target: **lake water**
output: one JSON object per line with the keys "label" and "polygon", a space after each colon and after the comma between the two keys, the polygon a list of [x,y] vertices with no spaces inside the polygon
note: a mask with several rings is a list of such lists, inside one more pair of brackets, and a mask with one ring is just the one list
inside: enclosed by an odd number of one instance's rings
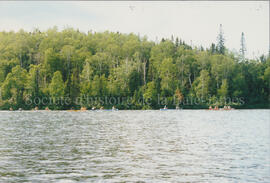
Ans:
{"label": "lake water", "polygon": [[270,182],[270,110],[243,110],[221,111],[193,110],[181,110],[177,111],[105,111],[69,112],[64,111],[52,112],[44,111],[0,112],[0,182],[63,182],[67,183],[78,182],[215,182]]}

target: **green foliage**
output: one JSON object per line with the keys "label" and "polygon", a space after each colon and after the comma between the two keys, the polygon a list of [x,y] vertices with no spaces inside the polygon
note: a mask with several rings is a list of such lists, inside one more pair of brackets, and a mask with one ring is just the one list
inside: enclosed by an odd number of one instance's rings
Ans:
{"label": "green foliage", "polygon": [[228,86],[227,81],[225,78],[223,81],[222,79],[222,84],[220,89],[218,89],[218,96],[221,98],[226,98],[228,93]]}
{"label": "green foliage", "polygon": [[267,66],[267,70],[266,68],[264,74],[263,78],[268,85],[270,86],[270,66],[268,68]]}
{"label": "green foliage", "polygon": [[104,96],[106,96],[108,92],[107,91],[107,80],[105,76],[105,75],[100,76],[96,75],[95,74],[95,78],[94,76],[92,83],[91,81],[91,96],[99,97]]}
{"label": "green foliage", "polygon": [[200,73],[200,77],[198,77],[196,81],[194,83],[195,87],[195,91],[196,95],[198,98],[202,98],[203,99],[208,98],[209,92],[209,87],[210,79],[208,71],[204,70],[203,69]]}
{"label": "green foliage", "polygon": [[[238,56],[228,52],[225,47],[224,42],[225,41],[222,29],[220,31],[217,44],[212,44],[209,49],[192,47],[179,38],[163,39],[158,44],[144,38],[133,34],[125,34],[110,32],[95,33],[90,31],[86,34],[70,28],[64,30],[60,32],[55,27],[42,33],[37,29],[29,33],[22,30],[18,32],[0,32],[0,81],[1,93],[0,108],[12,107],[17,108],[21,107],[26,109],[36,107],[27,103],[29,99],[33,100],[38,97],[51,97],[54,101],[51,107],[57,109],[64,109],[73,107],[78,108],[82,105],[92,108],[91,104],[87,105],[84,98],[82,104],[77,104],[73,101],[80,96],[99,97],[132,97],[131,104],[120,104],[116,107],[124,109],[154,109],[163,107],[160,101],[164,96],[169,100],[163,101],[170,107],[175,107],[172,96],[176,95],[181,100],[191,97],[203,98],[208,103],[225,97],[245,99],[245,106],[252,105],[265,106],[270,100],[270,57],[263,56],[258,60],[239,60]],[[61,97],[69,97],[72,102],[66,106],[55,102]],[[38,104],[39,108],[44,108],[49,104]],[[103,102],[98,102],[95,106],[103,106]]]}
{"label": "green foliage", "polygon": [[16,108],[23,106],[24,102],[24,100],[23,96],[25,92],[26,86],[28,82],[27,81],[27,71],[19,66],[17,66],[12,69],[12,70],[7,76],[1,88],[2,88],[2,97],[4,100],[8,100],[8,102]]}
{"label": "green foliage", "polygon": [[56,71],[53,76],[51,83],[50,82],[49,88],[50,96],[53,97],[54,100],[61,99],[59,98],[64,97],[64,90],[65,86],[63,81],[61,72],[60,71]]}
{"label": "green foliage", "polygon": [[[154,81],[150,82],[147,84],[146,89],[143,95],[144,98],[149,109],[150,108],[155,107],[157,104],[157,100],[158,94],[157,89],[154,82],[152,82]],[[149,105],[147,104],[148,102],[152,104]]]}
{"label": "green foliage", "polygon": [[267,99],[268,97],[268,101],[270,104],[270,66],[268,66],[266,70],[265,68],[264,76],[263,77],[266,87],[265,91],[266,95]]}

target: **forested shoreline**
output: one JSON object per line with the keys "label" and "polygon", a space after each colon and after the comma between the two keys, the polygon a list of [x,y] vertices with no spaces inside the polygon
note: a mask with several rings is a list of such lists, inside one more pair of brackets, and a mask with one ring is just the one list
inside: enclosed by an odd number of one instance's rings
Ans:
{"label": "forested shoreline", "polygon": [[[124,34],[117,32],[94,32],[90,31],[86,33],[70,28],[59,31],[55,27],[42,32],[37,29],[31,32],[21,30],[17,32],[0,32],[0,84],[1,90],[0,109],[31,109],[35,107],[42,109],[48,108],[53,109],[78,109],[82,107],[90,108],[95,107],[111,108],[114,104],[119,109],[159,109],[165,104],[170,108],[176,108],[175,98],[182,108],[206,108],[210,105],[230,105],[236,108],[269,108],[270,96],[270,56],[262,56],[257,59],[246,59],[243,50],[236,54],[225,48],[222,34],[218,35],[218,42],[209,46],[208,48],[190,46],[178,37],[173,37],[155,42],[134,34]],[[122,98],[129,98],[128,102],[105,103],[99,100],[94,103],[89,103],[86,98]],[[64,104],[58,101],[67,97],[71,101]],[[44,98],[53,102],[45,104],[41,102]],[[80,103],[74,102],[80,97]],[[143,104],[141,100],[149,102]],[[196,99],[196,102],[189,102]]]}

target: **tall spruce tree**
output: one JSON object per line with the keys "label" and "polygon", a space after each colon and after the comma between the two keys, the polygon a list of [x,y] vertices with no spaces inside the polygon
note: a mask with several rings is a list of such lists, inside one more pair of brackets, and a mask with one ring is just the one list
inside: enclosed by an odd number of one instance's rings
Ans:
{"label": "tall spruce tree", "polygon": [[246,48],[246,44],[245,39],[243,31],[241,35],[240,48],[240,52],[241,60],[244,60],[245,58]]}
{"label": "tall spruce tree", "polygon": [[220,28],[219,33],[217,39],[217,51],[219,54],[223,54],[224,56],[225,52],[225,41],[224,34],[222,26],[222,24],[220,24]]}

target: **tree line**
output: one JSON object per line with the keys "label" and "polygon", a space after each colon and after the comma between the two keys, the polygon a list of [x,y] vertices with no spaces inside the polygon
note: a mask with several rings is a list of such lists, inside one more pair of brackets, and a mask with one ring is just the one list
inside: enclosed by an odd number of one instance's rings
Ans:
{"label": "tree line", "polygon": [[[270,94],[269,90],[270,84],[270,60],[269,55],[254,59],[246,59],[242,33],[240,53],[233,53],[224,46],[225,39],[221,30],[219,34],[217,44],[213,44],[208,48],[190,46],[178,37],[167,39],[163,38],[159,43],[148,40],[146,36],[142,37],[134,34],[124,34],[117,32],[94,32],[90,31],[86,33],[70,28],[59,31],[55,27],[42,32],[37,29],[31,32],[21,30],[17,32],[0,32],[0,84],[1,90],[0,109],[18,108],[31,109],[37,106],[41,109],[48,107],[52,109],[65,109],[85,107],[112,107],[112,104],[105,104],[99,100],[94,104],[89,104],[85,96],[94,98],[103,97],[129,97],[131,101],[113,104],[120,109],[156,109],[165,104],[172,109],[178,104],[185,108],[204,108],[210,105],[230,105],[240,108],[269,108]],[[32,102],[46,98],[54,101],[48,104]],[[71,99],[68,104],[57,103],[58,100],[65,97]],[[80,104],[74,102],[78,97],[82,97]],[[140,102],[140,99],[152,101],[146,104]],[[187,103],[193,99],[200,99],[195,103]],[[163,98],[167,99],[162,105],[159,100]],[[175,105],[175,97],[179,103]],[[242,99],[240,100],[227,100],[229,99]]]}

